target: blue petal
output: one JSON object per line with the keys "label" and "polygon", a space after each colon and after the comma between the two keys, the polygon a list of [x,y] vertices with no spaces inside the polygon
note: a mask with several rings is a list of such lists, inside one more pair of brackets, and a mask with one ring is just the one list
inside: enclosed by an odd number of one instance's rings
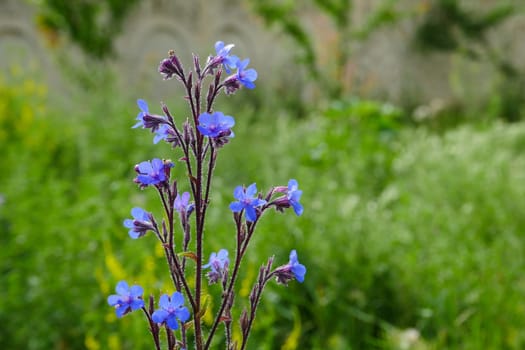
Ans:
{"label": "blue petal", "polygon": [[170,314],[166,311],[162,309],[159,309],[154,312],[151,317],[152,317],[152,320],[156,323],[163,323],[165,320],[169,315]]}
{"label": "blue petal", "polygon": [[135,298],[139,297],[143,295],[143,288],[141,286],[137,285],[133,285],[130,291],[131,291],[130,295]]}
{"label": "blue petal", "polygon": [[116,290],[117,294],[121,295],[122,296],[128,296],[130,292],[129,287],[126,281],[121,281],[117,283]]}
{"label": "blue petal", "polygon": [[171,314],[173,315],[169,315],[166,320],[166,323],[170,329],[175,330],[179,329],[178,328],[178,322],[176,317],[175,314]]}
{"label": "blue petal", "polygon": [[198,125],[197,128],[201,134],[205,136],[209,136],[209,137],[213,135],[213,132],[212,132],[206,127],[202,125]]}
{"label": "blue petal", "polygon": [[141,237],[141,232],[133,230],[129,230],[131,231],[128,231],[128,235],[133,239],[137,239]]}
{"label": "blue petal", "polygon": [[224,42],[222,41],[217,41],[215,44],[215,49],[217,54],[222,50],[224,46]]}
{"label": "blue petal", "polygon": [[231,73],[231,69],[229,68],[235,68],[237,65],[238,60],[239,62],[239,57],[235,56],[236,55],[231,55],[224,58],[223,64],[225,68],[226,73],[229,74]]}
{"label": "blue petal", "polygon": [[291,203],[294,210],[297,216],[301,216],[303,212],[303,207],[300,203],[296,201],[292,201]]}
{"label": "blue petal", "polygon": [[297,280],[297,281],[302,283],[304,280],[304,276],[306,272],[306,268],[304,265],[300,264],[293,265],[291,269],[295,276]]}
{"label": "blue petal", "polygon": [[151,162],[152,166],[154,170],[154,171],[159,172],[164,170],[164,163],[161,159],[157,158],[154,158]]}
{"label": "blue petal", "polygon": [[148,174],[152,172],[153,170],[152,165],[150,161],[143,161],[137,165],[138,171],[143,174]]}
{"label": "blue petal", "polygon": [[139,207],[134,207],[133,209],[132,207],[131,213],[134,219],[137,220],[143,220],[144,217],[146,213],[145,210]]}
{"label": "blue petal", "polygon": [[114,305],[119,304],[120,300],[121,297],[118,295],[110,295],[109,297],[108,295],[107,301],[110,306],[116,306]]}
{"label": "blue petal", "polygon": [[243,70],[246,68],[250,61],[247,57],[247,59],[241,61],[240,59],[237,63],[237,66],[238,70],[242,71]]}
{"label": "blue petal", "polygon": [[225,249],[221,249],[218,253],[217,255],[220,260],[223,260],[228,258],[228,251]]}
{"label": "blue petal", "polygon": [[199,116],[198,120],[200,124],[207,125],[207,124],[211,123],[212,119],[212,115],[208,113],[203,113]]}
{"label": "blue petal", "polygon": [[250,89],[254,89],[256,85],[250,81],[246,80],[242,79],[244,80],[241,80],[241,82],[245,87]]}
{"label": "blue petal", "polygon": [[140,110],[146,113],[150,112],[149,111],[148,105],[146,101],[142,99],[138,99],[137,102],[137,104]]}
{"label": "blue petal", "polygon": [[118,318],[121,318],[126,312],[129,308],[129,305],[125,304],[126,305],[122,305],[116,309],[116,314]]}
{"label": "blue petal", "polygon": [[220,123],[223,128],[228,128],[228,129],[234,126],[235,125],[235,121],[233,117],[231,116],[224,116],[221,121],[221,123]]}
{"label": "blue petal", "polygon": [[224,116],[223,112],[217,111],[211,114],[211,120],[213,124],[218,124],[220,121]]}
{"label": "blue petal", "polygon": [[234,198],[238,200],[243,200],[245,198],[245,194],[243,186],[237,186],[234,191],[233,194],[234,194]]}
{"label": "blue petal", "polygon": [[289,199],[295,201],[299,201],[302,195],[302,190],[295,190],[290,192],[289,193]]}
{"label": "blue petal", "polygon": [[186,206],[188,205],[190,197],[190,193],[188,192],[184,192],[182,195],[182,204]]}
{"label": "blue petal", "polygon": [[248,205],[245,209],[246,217],[247,220],[252,222],[256,221],[257,217],[256,211],[253,207],[249,206]]}
{"label": "blue petal", "polygon": [[225,52],[226,54],[230,54],[229,53],[231,50],[235,45],[233,44],[229,44],[225,46],[224,45],[223,52]]}
{"label": "blue petal", "polygon": [[179,309],[175,312],[177,317],[180,321],[185,322],[190,318],[190,313],[188,309],[189,308],[184,307]]}
{"label": "blue petal", "polygon": [[160,134],[156,134],[153,140],[154,145],[155,144],[158,144],[158,142],[166,138],[167,135]]}
{"label": "blue petal", "polygon": [[144,307],[144,301],[141,299],[136,299],[132,301],[130,306],[132,310],[136,310],[141,308]]}
{"label": "blue petal", "polygon": [[288,183],[288,190],[291,191],[297,190],[298,186],[298,182],[294,179],[290,179]]}
{"label": "blue petal", "polygon": [[170,303],[169,296],[166,294],[162,294],[159,300],[159,306],[164,309],[168,309],[170,305]]}
{"label": "blue petal", "polygon": [[298,262],[298,258],[297,255],[296,250],[292,250],[290,253],[289,258],[290,263],[293,265],[293,264]]}
{"label": "blue petal", "polygon": [[244,207],[244,205],[242,203],[238,202],[232,202],[229,207],[232,212],[240,212]]}
{"label": "blue petal", "polygon": [[140,126],[144,127],[143,112],[139,112],[136,119],[138,122],[131,128],[136,128]]}
{"label": "blue petal", "polygon": [[257,198],[251,201],[251,206],[256,207],[258,207],[262,205],[266,204],[266,200],[261,199]]}
{"label": "blue petal", "polygon": [[243,79],[252,82],[256,80],[258,76],[257,71],[254,69],[248,69],[243,72]]}
{"label": "blue petal", "polygon": [[182,306],[183,306],[184,302],[184,296],[179,292],[174,292],[172,295],[171,302],[171,306],[175,308]]}
{"label": "blue petal", "polygon": [[123,226],[127,228],[132,228],[134,227],[133,222],[135,220],[129,219],[125,219],[123,222]]}
{"label": "blue petal", "polygon": [[247,189],[246,192],[246,196],[249,197],[254,197],[257,193],[256,183],[252,183]]}
{"label": "blue petal", "polygon": [[137,177],[137,181],[142,184],[144,185],[148,185],[153,184],[159,182],[151,177],[152,176],[146,175],[138,175]]}

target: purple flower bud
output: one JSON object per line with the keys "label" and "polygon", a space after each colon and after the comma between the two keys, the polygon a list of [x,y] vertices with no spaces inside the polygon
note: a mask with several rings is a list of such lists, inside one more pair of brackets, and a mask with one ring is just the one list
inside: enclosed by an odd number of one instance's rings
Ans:
{"label": "purple flower bud", "polygon": [[241,86],[239,81],[237,75],[233,75],[229,77],[224,80],[223,85],[225,89],[225,93],[228,95],[234,94],[240,87]]}
{"label": "purple flower bud", "polygon": [[163,74],[163,79],[166,80],[173,78],[174,74],[180,78],[183,74],[183,69],[181,64],[178,58],[173,51],[169,51],[169,58],[163,59],[160,63],[158,69],[159,73]]}
{"label": "purple flower bud", "polygon": [[246,308],[243,308],[241,315],[239,320],[241,328],[241,331],[245,334],[248,332],[249,324],[248,314]]}
{"label": "purple flower bud", "polygon": [[195,140],[193,128],[191,124],[188,120],[186,120],[183,125],[183,137],[185,144],[189,146],[193,144]]}
{"label": "purple flower bud", "polygon": [[168,122],[165,117],[157,115],[152,115],[147,113],[143,115],[143,127],[155,131],[159,128],[163,126],[168,126]]}
{"label": "purple flower bud", "polygon": [[220,148],[229,143],[230,139],[234,137],[234,133],[230,130],[227,130],[222,132],[216,137],[211,139],[212,143],[215,148]]}

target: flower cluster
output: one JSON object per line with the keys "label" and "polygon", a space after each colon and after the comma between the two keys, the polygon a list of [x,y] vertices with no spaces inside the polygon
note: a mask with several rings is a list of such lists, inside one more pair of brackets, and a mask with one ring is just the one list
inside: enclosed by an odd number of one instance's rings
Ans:
{"label": "flower cluster", "polygon": [[[227,349],[237,348],[231,338],[233,324],[241,324],[240,350],[244,350],[265,285],[274,278],[280,284],[286,284],[293,280],[303,283],[307,268],[299,262],[295,250],[291,251],[288,264],[272,269],[273,256],[261,268],[249,297],[250,312],[234,312],[235,288],[242,262],[259,220],[269,208],[282,212],[291,207],[298,217],[304,213],[300,201],[302,193],[295,178],[288,181],[288,185],[272,187],[266,194],[259,192],[255,184],[237,186],[233,192],[233,200],[229,205],[235,227],[233,257],[231,262],[226,248],[210,253],[208,263],[203,262],[207,247],[204,243],[204,231],[206,215],[212,203],[211,186],[218,154],[234,136],[235,118],[213,108],[215,100],[221,91],[230,96],[242,87],[253,89],[258,75],[256,70],[248,67],[250,61],[231,54],[234,45],[218,41],[215,45],[215,54],[209,56],[203,67],[198,56],[193,55],[193,68],[187,72],[175,52],[170,51],[169,56],[161,61],[158,70],[165,80],[174,79],[183,85],[184,96],[189,106],[188,119],[177,122],[165,104],[161,104],[162,115],[153,114],[145,100],[137,99],[139,111],[133,128],[147,129],[154,134],[153,143],[167,142],[179,153],[177,169],[171,160],[156,158],[138,163],[135,167],[136,176],[133,181],[142,189],[150,188],[157,191],[160,199],[161,218],[138,206],[130,210],[132,218],[124,219],[123,224],[132,239],[139,239],[151,231],[160,242],[175,292],[159,296],[157,310],[153,294],[145,299],[143,287],[137,285],[129,286],[126,281],[117,282],[116,293],[106,299],[119,318],[140,308],[146,316],[156,350],[165,344],[168,350],[194,348],[198,350],[209,350],[220,324],[225,323]],[[210,286],[219,282],[222,288],[221,299],[216,310],[208,310],[203,298],[204,292],[203,282],[205,272]],[[204,330],[202,326],[203,315],[213,311],[214,315],[211,325]],[[186,332],[187,324],[191,317],[192,332]],[[239,322],[232,322],[235,315],[240,315]],[[183,184],[176,176],[189,180]],[[160,338],[163,333],[167,337],[164,342]],[[223,77],[223,71],[229,76]]]}

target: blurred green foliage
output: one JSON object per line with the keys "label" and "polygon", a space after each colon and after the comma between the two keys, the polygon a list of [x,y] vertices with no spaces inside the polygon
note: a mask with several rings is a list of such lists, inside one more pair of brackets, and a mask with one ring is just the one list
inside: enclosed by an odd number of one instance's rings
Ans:
{"label": "blurred green foliage", "polygon": [[46,31],[55,33],[59,35],[66,35],[70,40],[81,48],[88,56],[98,59],[103,59],[113,54],[113,41],[121,31],[123,23],[131,9],[140,1],[138,0],[107,0],[103,1],[81,0],[72,1],[68,0],[44,0],[40,2],[39,11],[38,22]]}
{"label": "blurred green foliage", "polygon": [[[345,70],[351,57],[351,51],[355,43],[366,39],[375,31],[380,28],[397,22],[401,15],[395,8],[397,0],[381,0],[359,25],[355,25],[352,20],[354,5],[354,0],[316,0],[299,2],[293,1],[267,0],[249,0],[255,13],[261,17],[268,26],[275,26],[296,44],[299,52],[297,61],[306,69],[308,77],[314,80],[325,97],[331,99],[339,98],[349,91],[345,88],[346,82]],[[304,15],[311,7],[327,17],[333,26],[334,33],[336,37],[335,44],[331,49],[331,62],[328,64],[319,60],[317,44],[323,35],[317,37]],[[324,39],[331,34],[324,32]]]}
{"label": "blurred green foliage", "polygon": [[457,53],[471,61],[488,63],[489,67],[496,73],[493,84],[493,99],[489,101],[493,113],[499,117],[512,122],[522,118],[525,107],[525,96],[523,92],[525,87],[525,74],[502,47],[501,43],[504,39],[495,40],[490,38],[490,33],[520,13],[524,9],[511,1],[502,1],[493,5],[488,9],[472,9],[459,0],[431,0],[429,4],[429,8],[421,19],[414,36],[414,42],[416,47],[424,52],[450,52]]}
{"label": "blurred green foliage", "polygon": [[[429,2],[429,9],[427,10],[423,20],[416,30],[416,43],[418,47],[424,50],[440,50],[447,51],[459,49],[463,49],[467,39],[478,43],[484,44],[487,39],[488,32],[492,29],[501,24],[515,14],[515,8],[508,3],[500,4],[483,13],[474,12],[470,9],[463,8],[460,0],[434,0]],[[467,48],[469,55],[476,55],[476,53]]]}
{"label": "blurred green foliage", "polygon": [[[276,264],[285,263],[290,249],[295,248],[308,270],[304,284],[293,283],[287,288],[271,284],[265,294],[250,343],[256,349],[522,349],[525,345],[525,274],[525,215],[525,123],[510,124],[460,125],[437,134],[428,128],[407,125],[402,111],[390,105],[367,100],[338,100],[323,110],[314,110],[303,120],[286,117],[274,118],[274,105],[257,112],[257,118],[239,108],[228,112],[236,117],[235,138],[220,153],[207,229],[206,252],[233,247],[233,225],[228,208],[236,184],[256,182],[260,190],[298,178],[306,214],[299,218],[290,213],[264,216],[238,285],[241,295],[235,302],[244,304],[260,264],[270,255],[276,255]],[[149,132],[131,129],[137,111],[133,100],[121,100],[108,83],[95,94],[74,96],[70,108],[48,105],[45,87],[17,73],[0,83],[0,218],[1,262],[0,349],[132,349],[152,347],[142,314],[131,314],[118,321],[105,301],[119,279],[141,283],[153,295],[171,291],[159,244],[149,235],[137,241],[130,240],[121,222],[135,205],[160,213],[154,192],[139,190],[133,183],[133,164],[155,157],[178,158],[168,146],[154,147]],[[211,295],[211,308],[216,307],[213,297],[217,291],[214,285],[205,292]],[[184,167],[175,166],[173,176],[185,177]],[[151,112],[160,112],[150,100]]]}

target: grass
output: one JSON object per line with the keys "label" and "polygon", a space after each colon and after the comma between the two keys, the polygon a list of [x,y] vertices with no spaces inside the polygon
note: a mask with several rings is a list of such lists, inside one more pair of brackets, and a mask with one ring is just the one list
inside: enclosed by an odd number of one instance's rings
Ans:
{"label": "grass", "polygon": [[[236,301],[243,305],[260,264],[270,255],[276,255],[276,264],[286,263],[289,251],[295,248],[308,270],[304,284],[291,283],[289,287],[269,285],[260,309],[250,345],[258,349],[522,349],[525,345],[525,274],[525,215],[525,124],[462,125],[438,134],[429,129],[403,126],[401,112],[391,106],[368,101],[353,100],[337,103],[300,120],[275,115],[270,109],[244,113],[226,103],[224,111],[236,116],[235,138],[221,151],[207,229],[207,253],[222,247],[233,249],[233,224],[227,209],[234,186],[255,182],[261,191],[296,177],[303,192],[304,216],[296,217],[293,213],[266,215],[254,239],[238,287],[242,294]],[[81,99],[88,108],[71,110],[47,105],[36,89],[23,90],[23,82],[4,83],[0,88],[2,144],[0,148],[0,193],[5,202],[0,205],[1,277],[0,348],[49,349],[127,349],[151,347],[144,320],[136,313],[117,321],[104,300],[119,279],[142,283],[147,292],[171,291],[159,249],[152,235],[133,242],[121,224],[133,206],[139,205],[158,212],[155,195],[149,191],[139,191],[133,183],[133,164],[158,156],[176,158],[167,146],[154,147],[148,132],[130,129],[136,112],[133,100],[105,99],[103,91]],[[175,167],[175,176],[184,177],[183,167]],[[27,126],[16,130],[17,120],[26,120]],[[242,100],[236,95],[232,105]]]}

